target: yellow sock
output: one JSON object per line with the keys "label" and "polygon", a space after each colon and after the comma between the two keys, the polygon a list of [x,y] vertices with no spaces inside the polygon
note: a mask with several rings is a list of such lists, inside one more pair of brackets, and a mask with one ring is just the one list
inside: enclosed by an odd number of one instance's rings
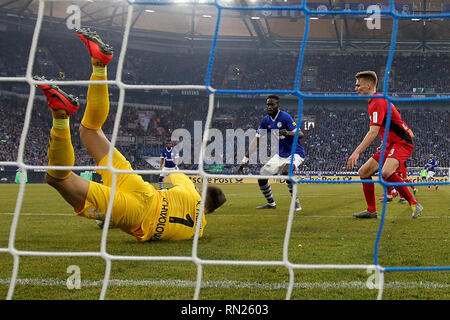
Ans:
{"label": "yellow sock", "polygon": [[[69,122],[69,118],[64,110],[52,110],[53,116],[53,127],[50,134],[50,142],[47,154],[48,154],[49,161],[48,165],[53,166],[73,166],[75,161],[74,150],[71,141],[71,136]],[[47,170],[47,173],[51,176],[58,179],[66,179],[70,174],[72,170]],[[57,118],[59,117],[66,117],[64,118]]]}
{"label": "yellow sock", "polygon": [[[95,130],[99,130],[106,120],[109,113],[109,99],[108,84],[90,84],[88,88],[86,109],[81,123],[84,127]],[[93,72],[89,80],[107,80],[106,67],[102,63],[95,59],[92,59],[93,67]]]}
{"label": "yellow sock", "polygon": [[93,74],[94,74],[99,77],[105,77],[106,80],[107,74],[107,67],[101,62],[98,59],[92,58]]}
{"label": "yellow sock", "polygon": [[61,130],[68,128],[69,128],[70,122],[69,123],[69,118],[65,119],[57,119],[53,118],[53,128]]}

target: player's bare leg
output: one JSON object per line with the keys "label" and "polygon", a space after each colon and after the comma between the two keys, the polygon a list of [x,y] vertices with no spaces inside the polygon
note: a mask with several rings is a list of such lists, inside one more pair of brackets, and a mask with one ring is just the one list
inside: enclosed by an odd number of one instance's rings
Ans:
{"label": "player's bare leg", "polygon": [[83,209],[88,191],[89,187],[89,181],[71,172],[69,176],[65,179],[58,179],[51,176],[47,173],[46,176],[46,182],[58,191],[61,195],[77,212]]}

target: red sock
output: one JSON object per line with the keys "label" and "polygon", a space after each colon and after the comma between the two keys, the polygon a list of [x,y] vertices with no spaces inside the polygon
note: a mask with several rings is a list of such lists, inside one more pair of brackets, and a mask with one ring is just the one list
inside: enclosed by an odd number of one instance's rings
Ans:
{"label": "red sock", "polygon": [[[407,183],[411,183],[412,181],[408,179],[403,180]],[[412,190],[415,190],[416,189],[415,186],[411,185],[413,186],[410,186]]]}
{"label": "red sock", "polygon": [[376,212],[375,192],[375,188],[373,183],[363,183],[363,190],[367,205],[368,205],[367,210],[372,213]]}
{"label": "red sock", "polygon": [[[395,187],[399,194],[408,201],[409,205],[417,204],[418,203],[414,198],[407,187],[399,185]],[[389,182],[398,182],[402,183],[403,181],[403,179],[399,176],[397,174],[393,174],[387,179],[385,179]]]}
{"label": "red sock", "polygon": [[389,187],[388,185],[387,190],[387,194],[388,196],[392,195],[392,187]]}

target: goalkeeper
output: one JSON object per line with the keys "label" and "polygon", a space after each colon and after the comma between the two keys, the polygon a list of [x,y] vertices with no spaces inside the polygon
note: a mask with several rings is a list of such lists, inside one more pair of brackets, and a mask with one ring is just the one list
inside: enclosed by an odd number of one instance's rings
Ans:
{"label": "goalkeeper", "polygon": [[[143,180],[141,176],[133,173],[119,173],[117,177],[111,218],[113,224],[142,242],[153,240],[184,240],[193,238],[200,207],[201,194],[185,174],[170,174],[169,176],[174,187],[166,191],[156,191],[154,187]],[[96,171],[102,176],[103,184],[84,179],[69,170],[54,170],[48,169],[46,176],[47,183],[56,189],[73,208],[76,214],[91,219],[104,220],[112,190],[112,173],[107,170]],[[71,141],[69,118],[78,108],[78,99],[68,95],[55,85],[39,85],[46,97],[53,116],[53,126],[51,130],[48,152],[49,166],[74,166],[74,151]],[[103,132],[102,127],[109,113],[109,97],[107,84],[90,84],[88,88],[86,109],[79,128],[80,138],[85,147],[98,166],[107,166],[110,143]],[[107,80],[107,65],[113,57],[112,47],[103,43],[97,34],[87,29],[77,29],[76,33],[90,53],[93,70],[90,80]],[[226,201],[224,194],[221,189],[215,186],[209,186],[206,191],[205,214],[212,213]],[[115,169],[124,170],[132,170],[131,165],[118,150],[114,149],[112,164]],[[205,215],[201,222],[200,236],[202,235],[206,222]]]}

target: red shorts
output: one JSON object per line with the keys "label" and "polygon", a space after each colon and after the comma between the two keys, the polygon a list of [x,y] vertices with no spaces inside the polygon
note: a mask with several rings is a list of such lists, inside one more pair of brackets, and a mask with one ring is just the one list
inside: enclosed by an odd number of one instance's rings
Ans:
{"label": "red shorts", "polygon": [[[395,143],[386,147],[385,155],[383,159],[383,163],[384,165],[384,161],[388,158],[393,158],[398,160],[400,165],[399,166],[398,170],[402,170],[401,167],[404,167],[404,171],[406,171],[405,163],[412,154],[414,147],[413,145],[407,143],[403,143],[399,142],[400,143]],[[380,157],[381,153],[381,149],[380,151],[373,155],[372,158],[378,162],[379,162]]]}

